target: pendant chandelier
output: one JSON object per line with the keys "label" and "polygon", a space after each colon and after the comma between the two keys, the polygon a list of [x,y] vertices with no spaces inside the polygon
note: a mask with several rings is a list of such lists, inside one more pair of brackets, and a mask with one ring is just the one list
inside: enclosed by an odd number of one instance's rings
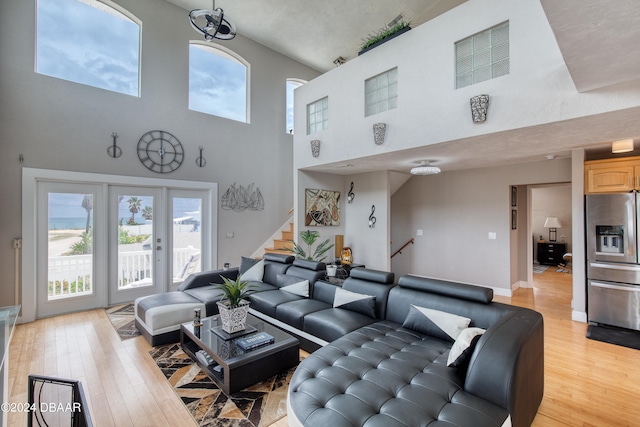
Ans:
{"label": "pendant chandelier", "polygon": [[200,9],[194,9],[189,14],[189,19],[191,24],[194,29],[203,35],[206,41],[210,41],[214,39],[225,40],[230,40],[234,38],[236,34],[235,25],[225,18],[223,9],[219,8],[215,8],[215,3],[212,3],[212,10]]}

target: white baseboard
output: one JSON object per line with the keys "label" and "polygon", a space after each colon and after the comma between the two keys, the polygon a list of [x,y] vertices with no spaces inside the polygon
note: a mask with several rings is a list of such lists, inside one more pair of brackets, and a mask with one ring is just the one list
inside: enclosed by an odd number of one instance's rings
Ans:
{"label": "white baseboard", "polygon": [[572,320],[584,323],[587,323],[587,313],[585,312],[577,311],[573,310],[572,313]]}

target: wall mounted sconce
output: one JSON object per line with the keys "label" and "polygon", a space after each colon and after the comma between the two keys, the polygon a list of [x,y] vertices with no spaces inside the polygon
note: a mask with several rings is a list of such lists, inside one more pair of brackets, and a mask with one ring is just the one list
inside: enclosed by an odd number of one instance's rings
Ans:
{"label": "wall mounted sconce", "polygon": [[354,187],[354,182],[351,182],[349,191],[347,195],[347,199],[348,203],[352,203],[355,197],[355,195],[353,191]]}
{"label": "wall mounted sconce", "polygon": [[385,138],[386,130],[386,124],[384,123],[374,123],[373,126],[374,141],[376,145],[380,145],[383,144]]}
{"label": "wall mounted sconce", "polygon": [[632,139],[624,139],[626,140],[621,140],[612,142],[612,153],[622,153],[629,152],[634,150],[634,140]]}
{"label": "wall mounted sconce", "polygon": [[117,158],[121,157],[122,153],[122,149],[121,148],[117,146],[117,141],[118,135],[115,131],[112,134],[113,141],[111,145],[107,148],[108,155],[113,158]]}
{"label": "wall mounted sconce", "polygon": [[488,109],[489,101],[489,95],[485,94],[475,96],[470,99],[470,103],[472,116],[473,123],[481,123],[486,121]]}
{"label": "wall mounted sconce", "polygon": [[199,149],[199,156],[195,161],[197,166],[202,167],[204,167],[206,164],[206,160],[203,156],[203,150],[204,150],[203,146],[200,146]]}
{"label": "wall mounted sconce", "polygon": [[319,140],[313,140],[310,142],[311,146],[312,156],[315,158],[319,157],[320,153],[320,145],[321,141]]}
{"label": "wall mounted sconce", "polygon": [[375,205],[372,205],[370,217],[369,215],[369,228],[373,228],[374,227],[376,222],[376,218],[374,215],[375,209]]}

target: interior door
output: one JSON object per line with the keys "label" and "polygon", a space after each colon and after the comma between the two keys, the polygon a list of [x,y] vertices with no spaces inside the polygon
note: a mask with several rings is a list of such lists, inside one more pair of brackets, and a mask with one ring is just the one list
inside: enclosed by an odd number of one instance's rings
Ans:
{"label": "interior door", "polygon": [[109,239],[110,243],[109,304],[115,304],[132,301],[139,297],[162,292],[167,288],[164,271],[165,261],[165,230],[163,226],[165,219],[165,204],[162,188],[113,186],[109,188]]}
{"label": "interior door", "polygon": [[102,185],[42,181],[37,184],[37,203],[36,207],[37,237],[37,309],[38,317],[45,317],[104,306],[105,298],[105,273],[104,269],[106,256],[104,249],[105,235],[104,231],[105,217],[102,212],[103,198],[103,189]]}

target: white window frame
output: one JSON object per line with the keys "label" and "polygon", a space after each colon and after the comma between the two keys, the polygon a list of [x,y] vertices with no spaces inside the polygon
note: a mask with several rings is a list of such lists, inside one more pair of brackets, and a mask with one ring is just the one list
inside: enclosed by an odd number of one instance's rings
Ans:
{"label": "white window frame", "polygon": [[[48,74],[38,70],[38,35],[37,22],[35,32],[36,44],[35,48],[36,52],[34,64],[34,70],[36,73],[86,86],[93,87],[125,95],[141,97],[141,79],[142,73],[141,66],[142,62],[141,58],[142,50],[142,21],[126,9],[110,0],[78,0],[79,2],[84,3],[92,7],[101,11],[129,21],[138,26],[138,52],[137,75],[137,93],[133,94],[116,90],[110,88],[94,85],[60,76]],[[38,13],[38,6],[36,3],[36,17]]]}
{"label": "white window frame", "polygon": [[[301,79],[291,78],[287,78],[286,81],[285,91],[286,89],[285,98],[285,132],[288,134],[294,134],[295,121],[294,94],[295,89],[307,83],[307,81]],[[294,88],[290,91],[289,89],[290,87]]]}
{"label": "white window frame", "polygon": [[244,66],[246,71],[245,78],[245,90],[246,94],[245,99],[245,120],[238,120],[234,118],[193,109],[189,108],[192,111],[196,111],[201,113],[236,121],[243,123],[250,123],[250,100],[251,84],[250,86],[251,76],[251,67],[249,62],[233,51],[223,46],[198,40],[191,40],[189,43],[189,49],[193,46],[206,50],[225,59],[239,63]]}

